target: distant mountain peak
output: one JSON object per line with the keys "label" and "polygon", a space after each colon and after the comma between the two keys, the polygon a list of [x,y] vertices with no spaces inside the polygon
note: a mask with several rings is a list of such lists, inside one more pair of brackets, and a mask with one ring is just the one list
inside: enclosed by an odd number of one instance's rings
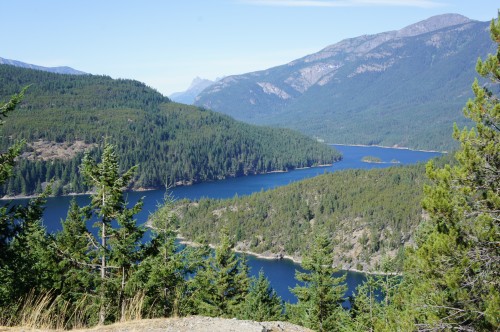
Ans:
{"label": "distant mountain peak", "polygon": [[196,96],[206,88],[214,84],[215,82],[208,79],[201,78],[197,76],[193,80],[188,89],[182,92],[175,92],[168,97],[174,101],[187,104],[193,104]]}
{"label": "distant mountain peak", "polygon": [[337,43],[328,46],[316,53],[309,55],[304,58],[292,61],[289,65],[293,65],[301,61],[312,62],[337,55],[340,52],[348,52],[352,54],[364,54],[384,43],[395,38],[400,38],[411,37],[466,23],[473,22],[470,19],[459,14],[443,14],[434,16],[424,20],[410,25],[398,30],[391,31],[345,39]]}
{"label": "distant mountain peak", "polygon": [[414,36],[422,34],[457,25],[467,23],[472,21],[472,20],[462,15],[458,14],[444,14],[440,15],[437,15],[416,23],[410,25],[397,31],[397,37],[407,37]]}
{"label": "distant mountain peak", "polygon": [[[445,14],[432,17],[397,30],[348,38],[286,64],[260,71],[227,77],[201,92],[197,97],[195,104],[228,114],[239,120],[261,124],[288,127],[329,142],[346,143],[381,144],[431,148],[452,146],[451,140],[443,129],[450,123],[464,121],[457,109],[461,108],[470,95],[470,83],[476,75],[474,69],[477,58],[493,52],[494,48],[487,29],[490,22],[481,22],[456,14]],[[424,132],[431,134],[433,138],[423,142]],[[388,130],[387,123],[395,123]],[[415,122],[424,121],[420,127]],[[431,117],[435,123],[429,124]]]}
{"label": "distant mountain peak", "polygon": [[187,90],[191,90],[200,86],[201,85],[210,85],[214,83],[213,81],[207,79],[201,78],[198,76],[194,78]]}
{"label": "distant mountain peak", "polygon": [[12,66],[31,69],[49,72],[61,74],[78,75],[87,75],[87,73],[65,66],[51,67],[46,67],[30,64],[15,60],[6,59],[0,57],[0,64],[12,65]]}

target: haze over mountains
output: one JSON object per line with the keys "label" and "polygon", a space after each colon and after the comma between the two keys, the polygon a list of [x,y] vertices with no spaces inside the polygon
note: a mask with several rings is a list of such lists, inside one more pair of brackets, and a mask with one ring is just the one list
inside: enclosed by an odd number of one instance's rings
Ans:
{"label": "haze over mountains", "polygon": [[[489,36],[489,22],[474,21],[457,14],[447,14],[432,17],[399,30],[347,39],[284,65],[261,71],[227,77],[214,81],[196,77],[187,91],[175,93],[170,96],[175,101],[199,106],[230,115],[235,119],[254,124],[261,124],[294,129],[319,140],[331,143],[397,146],[427,149],[450,150],[456,146],[449,133],[455,121],[460,127],[469,124],[462,115],[462,108],[471,94],[471,83],[476,76],[474,68],[478,57],[484,57],[494,49]],[[85,74],[68,67],[48,68],[0,58],[0,62],[26,68],[69,74]]]}
{"label": "haze over mountains", "polygon": [[192,82],[188,89],[182,92],[176,92],[170,95],[169,98],[176,102],[188,104],[193,104],[197,95],[203,91],[206,88],[214,84],[216,82],[211,80],[205,79],[199,77],[195,77]]}
{"label": "haze over mountains", "polygon": [[237,119],[251,123],[287,127],[299,130],[306,134],[328,142],[354,144],[374,144],[432,149],[451,149],[454,145],[450,132],[454,121],[460,126],[467,124],[461,111],[468,98],[472,96],[471,83],[476,75],[474,68],[478,57],[484,57],[494,50],[489,34],[489,22],[478,22],[457,14],[444,14],[416,23],[399,30],[347,39],[284,65],[261,71],[227,77],[208,87],[197,96],[195,104],[220,112],[228,114]]}
{"label": "haze over mountains", "polygon": [[61,74],[82,75],[86,75],[87,73],[65,66],[50,67],[46,67],[30,64],[15,60],[6,59],[0,57],[0,64],[12,65],[13,66],[37,70]]}

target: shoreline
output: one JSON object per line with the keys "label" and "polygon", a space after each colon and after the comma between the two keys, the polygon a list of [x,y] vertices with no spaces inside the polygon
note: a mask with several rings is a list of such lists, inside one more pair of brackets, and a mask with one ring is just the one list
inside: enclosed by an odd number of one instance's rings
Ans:
{"label": "shoreline", "polygon": [[[2,197],[0,197],[0,201],[16,200],[21,199],[31,199],[39,197],[41,195],[20,195],[10,196],[6,195]],[[78,196],[89,195],[93,193],[94,192],[86,192],[84,193],[70,193],[58,196],[50,195],[47,197],[53,197],[72,196]]]}
{"label": "shoreline", "polygon": [[395,165],[400,164],[402,163],[398,161],[396,162],[392,162],[376,161],[369,161],[361,160],[361,162],[372,164],[393,164]]}
{"label": "shoreline", "polygon": [[329,143],[324,143],[328,145],[339,146],[345,146],[366,147],[373,147],[389,149],[407,150],[412,151],[419,152],[440,153],[444,154],[448,154],[448,151],[429,150],[419,149],[413,149],[408,147],[392,146],[374,145],[354,144],[349,144]]}
{"label": "shoreline", "polygon": [[[287,173],[296,170],[306,169],[313,168],[320,168],[332,166],[336,162],[342,161],[340,159],[331,164],[322,164],[313,166],[303,167],[299,167],[288,170],[278,170],[259,173],[250,174],[244,175],[239,177],[245,177],[257,175],[273,174],[280,173]],[[172,187],[177,187],[190,186],[203,183],[210,183],[219,181],[231,178],[239,178],[232,176],[228,176],[228,177],[220,179],[204,181],[199,182],[183,181],[179,181]],[[10,196],[6,195],[2,197],[0,197],[0,201],[5,201],[23,199],[30,199],[40,197],[39,193],[34,195],[20,195]],[[157,188],[146,188],[142,187],[126,190],[125,192],[129,191],[136,192],[144,192],[164,189],[166,187],[162,186]],[[87,192],[83,193],[69,193],[57,196],[53,195],[50,195],[47,197],[79,196],[84,195],[89,195],[95,192]]]}
{"label": "shoreline", "polygon": [[[303,259],[292,256],[280,254],[273,254],[269,255],[261,254],[253,252],[246,250],[237,249],[233,248],[232,250],[237,253],[249,255],[259,259],[270,260],[289,260],[296,264],[301,265]],[[374,275],[397,276],[402,276],[402,272],[393,272],[371,271],[365,271],[352,268],[346,269],[341,268],[338,270],[342,271],[359,273],[369,275]],[[201,246],[201,244],[193,241],[188,240],[184,237],[180,235],[177,235],[176,238],[180,243],[185,245],[194,247]],[[211,249],[215,249],[216,246],[212,244],[207,244]]]}
{"label": "shoreline", "polygon": [[314,166],[300,167],[294,169],[291,171],[296,170],[301,170],[315,168],[321,168],[330,167],[334,165],[334,163],[330,163],[332,164],[322,164]]}

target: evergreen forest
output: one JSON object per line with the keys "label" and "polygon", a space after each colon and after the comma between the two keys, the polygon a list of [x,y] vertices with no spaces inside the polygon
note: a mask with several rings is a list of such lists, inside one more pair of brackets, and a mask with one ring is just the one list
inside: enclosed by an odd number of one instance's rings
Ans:
{"label": "evergreen forest", "polygon": [[115,80],[105,76],[56,74],[4,65],[0,65],[0,99],[7,98],[28,86],[24,93],[24,97],[14,113],[9,116],[9,125],[3,129],[0,145],[5,148],[14,142],[23,140],[27,143],[15,170],[16,176],[9,179],[2,187],[3,195],[29,195],[42,192],[46,185],[52,181],[53,195],[84,192],[89,189],[82,180],[79,168],[86,150],[96,157],[101,155],[104,141],[114,144],[118,153],[120,165],[125,170],[138,164],[138,169],[131,183],[132,188],[160,188],[166,185],[187,184],[231,177],[331,163],[341,158],[339,153],[307,137],[287,129],[274,129],[249,125],[234,121],[230,117],[199,108],[171,102],[156,91],[139,82],[131,80]]}
{"label": "evergreen forest", "polygon": [[413,236],[422,218],[423,212],[421,205],[423,184],[428,182],[425,176],[425,164],[418,165],[367,170],[348,170],[325,174],[272,190],[226,200],[202,199],[196,202],[178,201],[178,209],[183,221],[178,228],[184,238],[195,239],[203,243],[217,243],[220,227],[226,227],[237,243],[238,249],[276,257],[291,256],[298,260],[309,250],[309,243],[303,239],[312,237],[319,228],[332,239],[336,256],[336,264],[345,269],[376,270],[381,258],[389,254],[393,257],[397,256],[401,265],[404,245],[413,240]]}
{"label": "evergreen forest", "polygon": [[[464,116],[475,124],[472,128],[453,128],[453,138],[461,145],[449,160],[429,161],[425,166],[400,167],[376,171],[354,171],[324,176],[276,190],[226,202],[208,201],[175,203],[167,194],[162,207],[149,217],[149,241],[141,241],[147,229],[136,224],[134,216],[142,209],[142,200],[131,206],[125,200],[124,190],[139,176],[141,165],[124,166],[118,142],[103,138],[99,150],[84,152],[79,167],[80,175],[92,192],[90,204],[81,207],[73,201],[59,233],[48,234],[41,221],[46,197],[50,194],[50,184],[26,205],[2,203],[0,214],[0,325],[42,329],[72,329],[145,318],[197,315],[258,320],[285,320],[319,331],[498,331],[500,327],[500,103],[497,93],[500,82],[500,23],[499,19],[491,21],[490,30],[497,52],[477,61],[476,72],[490,84],[483,85],[476,79],[472,85],[474,96],[464,107]],[[247,257],[235,255],[236,240],[247,239],[263,251],[273,248],[273,241],[264,229],[274,213],[286,215],[282,229],[290,228],[290,237],[275,242],[291,253],[300,250],[304,272],[296,271],[297,286],[292,288],[298,303],[282,303],[263,274],[249,279]],[[350,299],[351,309],[342,308],[345,297],[345,276],[333,276],[341,267],[338,261],[339,225],[351,217],[357,224],[348,224],[345,232],[352,236],[360,226],[367,231],[359,233],[364,255],[380,250],[382,255],[394,250],[401,255],[399,275],[394,275],[398,262],[387,258],[380,259],[379,274],[371,274]],[[25,143],[21,140],[9,144],[0,155],[0,183],[6,184],[15,174]],[[216,244],[213,250],[204,244],[180,248],[175,241],[178,231],[187,232],[188,220],[209,232],[206,240]],[[0,106],[0,123],[5,131],[14,122],[16,112],[22,113],[27,90],[21,90]],[[254,238],[236,223],[237,217],[249,227],[257,227]],[[403,247],[396,243],[412,233],[412,240]],[[261,200],[276,199],[274,209]],[[198,210],[205,223],[192,218]],[[212,114],[198,109],[190,109],[197,114]],[[356,189],[362,203],[355,203]],[[301,238],[305,246],[295,241],[294,236]],[[353,182],[345,185],[343,177]]]}

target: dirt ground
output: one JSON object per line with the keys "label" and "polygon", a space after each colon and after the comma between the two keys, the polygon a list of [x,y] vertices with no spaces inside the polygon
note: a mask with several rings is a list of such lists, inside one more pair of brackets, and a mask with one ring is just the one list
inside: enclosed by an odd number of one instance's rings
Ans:
{"label": "dirt ground", "polygon": [[[258,322],[232,319],[214,318],[198,316],[190,316],[192,317],[175,318],[157,319],[141,320],[96,327],[91,329],[77,330],[72,331],[103,332],[199,332],[273,332],[311,332],[313,331],[287,322]],[[41,331],[48,331],[19,327],[8,328],[0,327],[1,332]]]}

